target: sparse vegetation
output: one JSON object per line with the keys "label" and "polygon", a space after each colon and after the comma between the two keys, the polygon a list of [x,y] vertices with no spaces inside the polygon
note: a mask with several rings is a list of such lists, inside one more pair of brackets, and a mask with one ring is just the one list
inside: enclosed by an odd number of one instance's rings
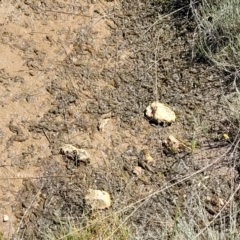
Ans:
{"label": "sparse vegetation", "polygon": [[[239,212],[236,202],[232,201],[229,210],[228,214],[225,213],[219,214],[218,218],[209,219],[209,215],[206,209],[206,205],[207,201],[200,198],[200,196],[196,191],[194,195],[189,197],[192,198],[185,202],[185,210],[180,210],[179,214],[176,220],[176,225],[172,234],[172,239],[177,240],[181,240],[188,239],[186,240],[198,239],[221,240],[232,239],[230,240],[235,240],[239,239],[238,227],[237,216]],[[220,207],[219,210],[221,212]]]}
{"label": "sparse vegetation", "polygon": [[130,235],[130,230],[125,224],[120,227],[121,222],[119,218],[116,214],[105,212],[100,212],[93,214],[90,218],[86,216],[82,216],[81,218],[72,220],[72,222],[70,216],[68,220],[63,220],[59,227],[57,231],[47,233],[47,239],[56,240],[78,240],[107,239],[124,240],[129,239]]}
{"label": "sparse vegetation", "polygon": [[[38,161],[40,165],[45,164],[43,179],[39,178],[37,182],[31,182],[31,178],[25,181],[25,188],[19,196],[19,205],[17,209],[20,217],[19,231],[20,239],[28,238],[56,240],[120,240],[135,239],[200,240],[240,240],[239,225],[239,199],[235,198],[240,188],[239,182],[235,180],[239,166],[239,127],[234,123],[239,123],[239,92],[233,91],[222,98],[217,74],[213,71],[208,75],[208,69],[189,65],[183,54],[191,51],[187,37],[192,35],[198,55],[222,70],[235,74],[234,81],[240,69],[240,3],[236,0],[202,0],[198,1],[188,0],[159,1],[153,1],[150,7],[146,1],[137,1],[135,12],[128,12],[132,1],[125,1],[125,11],[112,8],[108,24],[112,30],[121,26],[116,32],[116,38],[103,46],[104,54],[95,46],[84,49],[94,37],[87,30],[84,39],[80,39],[82,31],[77,40],[66,50],[73,49],[66,61],[59,64],[57,76],[63,76],[53,80],[49,91],[55,99],[53,105],[57,107],[43,115],[42,119],[32,124],[30,134],[34,131],[40,135],[44,129],[44,134],[55,153]],[[156,99],[161,98],[179,112],[176,126],[166,126],[152,125],[143,118],[144,107],[153,97],[153,92],[157,92]],[[94,168],[88,161],[77,164],[70,158],[59,156],[59,145],[68,141],[86,147],[93,153]],[[111,194],[113,205],[109,209],[92,211],[88,209],[84,198],[86,189],[91,188],[108,190]],[[190,18],[195,20],[195,32],[188,35],[181,28],[176,38],[173,13],[178,13],[182,14],[192,12]],[[180,135],[178,144],[184,149],[180,151],[170,145],[169,152],[164,142],[171,133]],[[112,124],[100,133],[98,120],[104,117]],[[143,148],[149,147],[152,161],[146,162],[141,154]],[[161,2],[172,11],[164,16],[159,17],[157,11],[162,11]],[[94,69],[98,56],[102,56],[103,67]],[[112,15],[115,20],[120,16],[116,25],[110,24]],[[139,21],[149,17],[149,21],[142,22],[135,28]],[[106,64],[117,58],[113,67]],[[91,58],[86,62],[80,62],[85,56]],[[103,4],[94,14],[99,12],[107,4]],[[208,77],[213,78],[213,83],[208,84]],[[138,166],[142,171],[133,171]],[[141,6],[151,8],[149,12]],[[216,90],[217,94],[208,96]],[[58,126],[67,126],[65,130]],[[36,235],[39,230],[42,235]]]}
{"label": "sparse vegetation", "polygon": [[197,30],[196,28],[197,37],[196,44],[197,42],[197,47],[200,52],[200,54],[209,60],[219,68],[226,71],[231,72],[239,72],[240,68],[240,2],[237,0],[202,0],[201,2],[197,1],[197,8],[192,0],[192,4],[194,16],[197,23]]}

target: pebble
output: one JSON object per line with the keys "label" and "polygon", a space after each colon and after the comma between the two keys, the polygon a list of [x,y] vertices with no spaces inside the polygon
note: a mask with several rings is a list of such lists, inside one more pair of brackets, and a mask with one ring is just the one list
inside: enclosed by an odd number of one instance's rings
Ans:
{"label": "pebble", "polygon": [[169,149],[174,152],[179,152],[182,147],[183,146],[181,142],[172,135],[169,135],[167,139],[166,139],[164,143],[165,143],[165,146]]}
{"label": "pebble", "polygon": [[8,222],[9,220],[9,216],[7,215],[3,215],[3,222]]}
{"label": "pebble", "polygon": [[60,150],[61,153],[72,159],[76,159],[83,162],[88,163],[90,162],[90,156],[88,152],[84,149],[81,149],[77,148],[70,144],[66,144],[62,146]]}
{"label": "pebble", "polygon": [[141,167],[137,166],[135,166],[133,170],[133,173],[137,176],[143,175],[142,174],[143,170]]}
{"label": "pebble", "polygon": [[109,193],[105,191],[89,189],[88,192],[88,193],[85,197],[86,203],[92,207],[92,209],[96,210],[100,210],[108,208],[111,206],[111,200],[110,195]]}
{"label": "pebble", "polygon": [[156,101],[152,103],[146,108],[146,109],[145,113],[148,118],[153,121],[159,123],[170,123],[175,122],[176,118],[176,116],[174,112],[168,107],[163,104],[164,103],[160,103]]}
{"label": "pebble", "polygon": [[143,149],[141,152],[142,157],[143,161],[144,161],[149,164],[149,163],[153,163],[154,161],[153,157],[151,156],[148,149]]}

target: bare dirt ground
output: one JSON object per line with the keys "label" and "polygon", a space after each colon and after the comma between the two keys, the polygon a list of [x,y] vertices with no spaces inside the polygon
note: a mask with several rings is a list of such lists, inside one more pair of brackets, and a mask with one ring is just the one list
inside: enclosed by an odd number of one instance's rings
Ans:
{"label": "bare dirt ground", "polygon": [[[7,240],[16,235],[26,239],[46,239],[46,231],[57,231],[59,223],[57,219],[67,217],[78,218],[85,210],[84,196],[88,188],[102,189],[110,192],[113,202],[112,209],[116,211],[139,201],[159,190],[159,192],[140,205],[133,215],[133,208],[127,208],[124,213],[131,216],[129,224],[133,226],[133,239],[157,239],[160,235],[164,224],[171,229],[176,209],[180,204],[184,213],[191,215],[190,210],[185,207],[194,188],[203,199],[209,196],[227,200],[231,194],[231,184],[236,176],[236,151],[232,155],[231,145],[236,135],[235,123],[226,104],[226,95],[234,91],[229,83],[230,77],[221,74],[206,63],[194,63],[191,59],[191,52],[194,24],[180,12],[169,16],[161,1],[49,1],[14,1],[1,0],[0,4],[1,60],[0,77],[0,156],[0,231]],[[177,113],[177,122],[169,126],[152,125],[144,116],[145,107],[157,99],[169,106]],[[87,149],[92,156],[90,164],[77,165],[60,154],[60,148],[65,143]],[[173,135],[182,141],[188,147],[183,151],[174,153],[163,144],[169,135]],[[209,203],[206,207],[211,219],[218,211],[216,205]],[[154,160],[151,164],[146,164],[143,155],[148,150]],[[135,166],[140,166],[144,172],[140,177],[134,173]],[[228,141],[222,138],[222,133],[226,133],[231,137]],[[9,221],[3,222],[3,215],[9,215]],[[182,177],[184,182],[176,184]],[[134,232],[134,225],[140,227]],[[192,146],[196,142],[196,148]]]}

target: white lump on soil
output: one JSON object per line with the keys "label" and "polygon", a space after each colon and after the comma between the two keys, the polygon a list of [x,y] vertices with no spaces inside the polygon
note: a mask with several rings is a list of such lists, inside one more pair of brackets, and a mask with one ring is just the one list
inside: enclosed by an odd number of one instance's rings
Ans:
{"label": "white lump on soil", "polygon": [[80,149],[75,147],[70,144],[64,144],[61,148],[60,152],[64,155],[72,159],[76,159],[83,162],[88,163],[89,163],[90,159],[90,154],[84,149]]}
{"label": "white lump on soil", "polygon": [[9,216],[7,215],[3,215],[3,222],[8,222],[9,220]]}
{"label": "white lump on soil", "polygon": [[178,151],[183,150],[184,146],[179,140],[172,135],[169,135],[167,139],[164,142],[165,146],[170,150],[173,152],[180,152]]}
{"label": "white lump on soil", "polygon": [[111,205],[111,200],[110,195],[109,193],[105,191],[89,189],[88,192],[88,193],[85,197],[86,203],[92,207],[92,209],[100,210],[103,209],[109,208]]}
{"label": "white lump on soil", "polygon": [[160,103],[156,101],[152,103],[146,108],[146,112],[145,113],[146,115],[149,119],[158,123],[170,123],[175,122],[176,118],[176,116],[174,112],[168,107],[163,104],[164,103]]}

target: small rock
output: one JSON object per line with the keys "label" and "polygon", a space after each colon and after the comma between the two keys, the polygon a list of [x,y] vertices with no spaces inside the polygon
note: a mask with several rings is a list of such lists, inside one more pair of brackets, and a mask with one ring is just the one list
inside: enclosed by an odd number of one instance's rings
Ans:
{"label": "small rock", "polygon": [[143,170],[140,166],[136,166],[135,168],[134,166],[133,172],[136,176],[140,176],[141,175]]}
{"label": "small rock", "polygon": [[190,68],[189,71],[191,73],[197,74],[198,73],[197,69],[193,68]]}
{"label": "small rock", "polygon": [[167,139],[164,142],[165,146],[170,150],[173,152],[179,152],[185,148],[185,145],[177,139],[172,135],[169,135]]}
{"label": "small rock", "polygon": [[9,220],[9,216],[7,215],[3,215],[3,222],[8,222]]}
{"label": "small rock", "polygon": [[141,152],[142,160],[149,164],[149,163],[153,163],[154,161],[153,157],[151,156],[148,149],[143,149]]}
{"label": "small rock", "polygon": [[225,205],[225,201],[223,199],[219,198],[218,201],[218,205],[220,206],[224,206]]}
{"label": "small rock", "polygon": [[101,132],[103,132],[104,129],[110,119],[108,118],[106,119],[100,119],[98,123],[98,130]]}
{"label": "small rock", "polygon": [[175,73],[172,75],[172,79],[175,81],[180,81],[182,78],[182,73]]}
{"label": "small rock", "polygon": [[105,191],[89,189],[88,192],[88,193],[85,197],[86,203],[88,204],[94,209],[100,210],[108,208],[111,206],[111,200],[110,195],[109,193]]}
{"label": "small rock", "polygon": [[86,150],[77,148],[73,146],[70,144],[65,144],[65,145],[61,147],[60,152],[66,156],[74,160],[81,161],[87,163],[91,162],[90,161],[90,156],[88,152]]}
{"label": "small rock", "polygon": [[169,108],[163,104],[156,101],[155,101],[146,108],[146,112],[145,113],[148,118],[155,122],[160,123],[170,123],[175,122],[176,118],[176,116],[174,112]]}
{"label": "small rock", "polygon": [[169,149],[170,151],[175,153],[180,152],[186,149],[192,150],[185,144],[183,143],[185,142],[180,141],[172,135],[169,135],[167,139],[164,142],[165,147]]}
{"label": "small rock", "polygon": [[208,196],[206,198],[206,202],[212,203],[210,204],[213,206],[221,207],[224,206],[226,203],[226,201],[221,198],[218,197],[214,195],[210,197],[211,196]]}

